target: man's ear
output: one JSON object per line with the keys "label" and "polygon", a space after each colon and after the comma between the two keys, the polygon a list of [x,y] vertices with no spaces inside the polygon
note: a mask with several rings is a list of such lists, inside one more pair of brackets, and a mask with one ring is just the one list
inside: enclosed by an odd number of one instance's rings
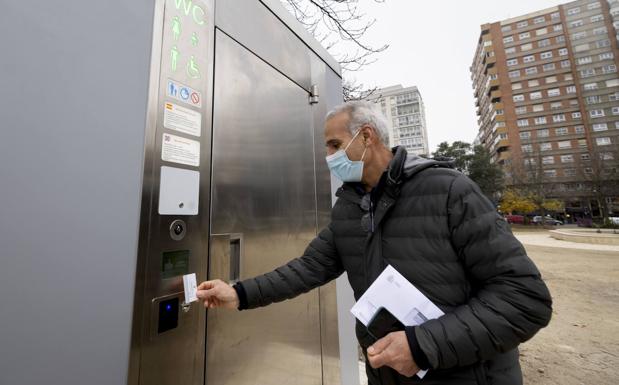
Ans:
{"label": "man's ear", "polygon": [[369,146],[377,142],[379,138],[377,133],[375,129],[372,127],[368,125],[364,125],[362,129],[361,135],[363,136],[364,145]]}

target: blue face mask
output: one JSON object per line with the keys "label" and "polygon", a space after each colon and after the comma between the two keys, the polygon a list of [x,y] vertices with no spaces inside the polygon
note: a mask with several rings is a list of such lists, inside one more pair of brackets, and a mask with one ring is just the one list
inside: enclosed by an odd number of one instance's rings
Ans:
{"label": "blue face mask", "polygon": [[331,172],[334,175],[344,182],[359,182],[362,180],[363,166],[364,165],[363,160],[367,147],[364,151],[360,160],[358,161],[352,161],[347,157],[346,151],[360,132],[359,129],[346,147],[346,148],[326,157],[326,161]]}

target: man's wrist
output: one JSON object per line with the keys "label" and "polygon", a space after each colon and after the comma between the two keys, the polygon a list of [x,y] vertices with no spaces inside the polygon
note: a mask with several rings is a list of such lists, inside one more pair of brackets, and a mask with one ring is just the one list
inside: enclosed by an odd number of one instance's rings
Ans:
{"label": "man's wrist", "polygon": [[413,359],[420,370],[426,370],[430,368],[430,364],[428,359],[425,353],[421,348],[418,342],[415,331],[416,327],[408,326],[404,328],[409,345],[410,349]]}
{"label": "man's wrist", "polygon": [[244,310],[248,308],[247,295],[245,289],[242,284],[241,282],[237,282],[232,286],[233,288],[236,292],[238,300],[238,305],[237,309],[240,310]]}

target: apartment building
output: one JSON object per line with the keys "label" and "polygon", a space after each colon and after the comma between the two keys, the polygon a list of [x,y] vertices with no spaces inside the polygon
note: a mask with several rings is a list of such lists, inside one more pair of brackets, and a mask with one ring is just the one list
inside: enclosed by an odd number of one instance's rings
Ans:
{"label": "apartment building", "polygon": [[619,180],[619,77],[617,72],[619,51],[615,18],[619,18],[619,0],[581,0],[501,21],[482,25],[474,60],[470,69],[476,101],[479,129],[476,140],[490,150],[494,160],[504,168],[508,185],[523,185],[535,183],[543,185],[548,196],[564,199],[567,213],[576,216],[601,216],[601,210],[608,210],[611,215],[619,215],[619,202],[614,184],[605,182]]}

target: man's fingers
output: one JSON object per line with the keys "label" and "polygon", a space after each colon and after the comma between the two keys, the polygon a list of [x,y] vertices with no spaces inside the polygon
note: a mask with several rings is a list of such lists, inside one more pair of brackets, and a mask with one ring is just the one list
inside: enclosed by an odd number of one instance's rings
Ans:
{"label": "man's fingers", "polygon": [[383,352],[373,355],[372,356],[368,355],[368,360],[372,368],[376,369],[386,365],[388,360],[388,356],[385,350]]}
{"label": "man's fingers", "polygon": [[368,355],[375,355],[379,354],[385,350],[391,343],[391,333],[380,339],[367,349]]}
{"label": "man's fingers", "polygon": [[197,290],[205,290],[213,288],[215,285],[215,281],[204,281],[206,282],[202,282],[199,286],[198,284]]}

